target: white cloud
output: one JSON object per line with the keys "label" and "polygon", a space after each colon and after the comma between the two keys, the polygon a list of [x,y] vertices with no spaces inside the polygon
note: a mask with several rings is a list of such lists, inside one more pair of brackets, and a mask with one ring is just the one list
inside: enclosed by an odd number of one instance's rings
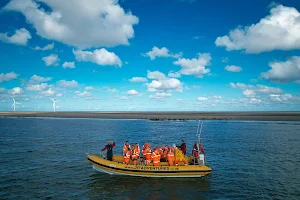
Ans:
{"label": "white cloud", "polygon": [[52,44],[49,44],[43,47],[36,46],[34,49],[34,50],[38,50],[43,51],[52,50],[54,47],[54,43],[50,43]]}
{"label": "white cloud", "polygon": [[123,100],[128,100],[130,98],[126,96],[121,96],[120,99]]}
{"label": "white cloud", "polygon": [[260,99],[254,98],[247,98],[249,99],[244,99],[242,102],[243,104],[250,105],[248,104],[253,105],[260,104],[262,101]]}
{"label": "white cloud", "polygon": [[168,77],[175,78],[180,78],[181,76],[182,75],[178,72],[171,71],[168,73]]}
{"label": "white cloud", "polygon": [[231,65],[232,66],[227,65],[225,68],[225,70],[229,71],[230,72],[240,72],[244,69],[242,67]]}
{"label": "white cloud", "polygon": [[64,62],[62,66],[64,68],[75,68],[75,63],[73,62]]}
{"label": "white cloud", "polygon": [[135,90],[130,90],[126,92],[126,94],[131,95],[135,95],[140,94]]}
{"label": "white cloud", "polygon": [[8,36],[8,33],[0,33],[0,41],[7,42],[5,43],[10,43],[18,45],[26,46],[29,39],[31,39],[31,36],[29,31],[24,28],[22,28],[20,29],[15,31],[15,34],[11,36]]}
{"label": "white cloud", "polygon": [[229,36],[218,37],[214,43],[218,46],[224,46],[228,51],[237,50],[241,50],[245,49],[245,53],[257,53],[266,52],[274,50],[283,50],[300,49],[300,14],[295,8],[291,7],[286,7],[281,5],[277,5],[270,10],[270,15],[265,17],[261,19],[259,23],[244,27],[239,27],[229,32]]}
{"label": "white cloud", "polygon": [[56,92],[53,88],[49,88],[47,89],[39,92],[39,93],[46,96],[52,96],[56,94]]}
{"label": "white cloud", "polygon": [[23,89],[19,87],[16,87],[12,89],[9,91],[10,96],[11,95],[19,95],[23,93]]}
{"label": "white cloud", "polygon": [[151,51],[148,52],[144,54],[141,54],[146,57],[150,57],[151,60],[153,60],[157,57],[169,57],[178,58],[182,56],[182,53],[176,53],[178,54],[170,53],[169,50],[165,47],[159,48],[155,46],[154,46]]}
{"label": "white cloud", "polygon": [[265,94],[275,93],[276,94],[282,93],[282,90],[280,88],[276,88],[263,85],[257,84],[255,89],[253,89],[257,92]]}
{"label": "white cloud", "polygon": [[269,96],[272,101],[275,101],[282,102],[291,100],[293,97],[291,94],[285,94],[281,95],[275,94],[270,94]]}
{"label": "white cloud", "polygon": [[79,97],[91,97],[92,95],[92,93],[87,91],[79,92],[81,91],[75,91],[74,93]]}
{"label": "white cloud", "polygon": [[[247,88],[247,85],[243,83],[236,83],[236,84],[232,82],[229,83],[230,87],[234,88],[238,88],[243,89]],[[251,87],[255,87],[252,85],[248,86]]]}
{"label": "white cloud", "polygon": [[166,79],[165,73],[164,75],[162,72],[156,71],[150,72],[152,71],[147,71],[147,77],[150,79]]}
{"label": "white cloud", "polygon": [[9,73],[5,73],[7,74],[1,73],[0,76],[0,83],[8,81],[15,79],[20,75],[18,74],[15,73],[15,72],[11,72]]}
{"label": "white cloud", "polygon": [[184,103],[186,102],[182,99],[177,99],[176,101],[179,103]]}
{"label": "white cloud", "polygon": [[50,55],[42,58],[42,59],[45,63],[46,66],[58,66],[60,60],[57,54],[52,54]]}
{"label": "white cloud", "polygon": [[29,81],[29,83],[26,87],[25,89],[29,91],[33,91],[37,92],[42,95],[49,96],[58,95],[59,97],[59,93],[56,93],[56,92],[53,85],[50,84],[50,85],[46,83],[37,83],[42,80],[38,78],[36,82],[32,81],[34,82]]}
{"label": "white cloud", "polygon": [[205,97],[198,97],[197,100],[200,101],[206,101],[210,99],[206,97]]}
{"label": "white cloud", "polygon": [[161,92],[165,91],[174,90],[180,92],[184,91],[183,90],[182,84],[178,79],[174,78],[169,78],[165,76],[166,75],[158,71],[153,71],[155,72],[148,71],[147,77],[150,79],[155,79],[145,85],[147,86],[149,92]]}
{"label": "white cloud", "polygon": [[33,84],[36,83],[46,82],[52,80],[52,78],[50,77],[42,77],[37,75],[33,75],[30,79],[29,82]]}
{"label": "white cloud", "polygon": [[131,82],[146,82],[149,80],[147,78],[141,77],[134,77],[128,80]]}
{"label": "white cloud", "polygon": [[208,74],[210,71],[210,69],[204,67],[210,66],[208,65],[212,64],[210,62],[212,58],[211,58],[210,54],[206,53],[202,54],[198,54],[198,57],[196,58],[189,59],[183,58],[176,60],[178,61],[173,62],[173,64],[181,66],[181,70],[179,72],[180,74],[185,75],[193,75],[199,78],[202,78],[204,74]]}
{"label": "white cloud", "polygon": [[261,74],[263,78],[276,82],[286,83],[287,82],[291,82],[296,81],[294,82],[300,81],[300,56],[295,56],[291,58],[284,62],[270,62],[269,65],[272,68],[267,72],[265,72]]}
{"label": "white cloud", "polygon": [[217,95],[213,96],[214,99],[222,99],[222,96],[215,96]]}
{"label": "white cloud", "polygon": [[272,87],[259,84],[255,85],[247,85],[243,83],[236,83],[231,82],[229,85],[233,88],[238,88],[244,90],[249,89],[247,90],[252,90],[256,93],[269,94],[278,94],[282,93],[282,90],[279,88]]}
{"label": "white cloud", "polygon": [[115,93],[119,91],[118,90],[114,88],[110,89],[112,88],[108,88],[107,91],[107,92],[111,93]]}
{"label": "white cloud", "polygon": [[86,91],[91,91],[95,89],[91,86],[87,86],[83,89]]}
{"label": "white cloud", "polygon": [[40,84],[31,84],[27,85],[25,89],[29,91],[35,91],[39,92],[47,90],[51,87],[53,86],[51,85],[46,84],[48,83],[42,83]]}
{"label": "white cloud", "polygon": [[71,81],[61,80],[59,81],[58,82],[58,86],[64,88],[74,88],[78,87],[78,82],[74,80]]}
{"label": "white cloud", "polygon": [[254,97],[256,95],[254,91],[252,90],[246,89],[243,93],[243,95],[249,98],[250,97]]}
{"label": "white cloud", "polygon": [[122,67],[122,62],[118,56],[114,53],[112,52],[108,52],[106,49],[102,48],[101,49],[97,49],[93,51],[87,51],[77,50],[73,50],[73,52],[77,61],[82,62],[90,62],[95,63],[99,65],[110,65]]}
{"label": "white cloud", "polygon": [[169,97],[173,96],[172,95],[171,93],[167,93],[163,92],[162,93],[158,92],[154,95],[153,95],[148,96],[152,99],[161,99]]}
{"label": "white cloud", "polygon": [[129,12],[126,13],[116,0],[84,0],[73,0],[72,3],[66,3],[60,0],[53,0],[49,1],[45,0],[39,0],[50,8],[46,10],[32,0],[11,0],[4,8],[5,10],[18,11],[22,13],[26,18],[27,22],[33,25],[38,35],[44,38],[57,41],[80,48],[87,48],[105,46],[114,46],[122,44],[129,44],[128,39],[132,38],[134,35],[133,25],[138,23],[138,18]]}

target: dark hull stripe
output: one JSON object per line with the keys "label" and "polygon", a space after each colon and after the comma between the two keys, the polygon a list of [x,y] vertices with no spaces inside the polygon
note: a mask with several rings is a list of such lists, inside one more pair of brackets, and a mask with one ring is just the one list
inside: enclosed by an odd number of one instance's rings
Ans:
{"label": "dark hull stripe", "polygon": [[150,173],[178,173],[176,174],[181,173],[193,173],[197,172],[196,173],[206,172],[210,172],[213,170],[201,170],[185,171],[154,171],[138,170],[124,169],[116,168],[105,165],[104,165],[93,160],[88,158],[88,162],[89,161],[100,166],[111,169],[119,171],[137,172]]}

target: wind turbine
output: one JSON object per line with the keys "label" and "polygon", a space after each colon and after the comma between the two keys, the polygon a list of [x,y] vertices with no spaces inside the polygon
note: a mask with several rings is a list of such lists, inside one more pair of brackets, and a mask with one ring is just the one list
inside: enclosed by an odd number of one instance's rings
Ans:
{"label": "wind turbine", "polygon": [[16,104],[21,104],[17,102],[16,102],[14,98],[12,97],[11,97],[14,103],[13,103],[11,107],[13,107],[14,113],[16,110]]}
{"label": "wind turbine", "polygon": [[55,101],[55,100],[51,98],[50,98],[52,102],[53,100],[53,112],[56,112],[56,103],[60,101],[59,100]]}

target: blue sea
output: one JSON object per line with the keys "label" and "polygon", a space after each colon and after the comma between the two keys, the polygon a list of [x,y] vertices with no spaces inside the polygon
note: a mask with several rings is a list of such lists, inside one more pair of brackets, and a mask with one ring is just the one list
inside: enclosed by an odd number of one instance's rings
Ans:
{"label": "blue sea", "polygon": [[103,174],[92,169],[91,165],[87,163],[86,153],[98,153],[110,139],[117,143],[113,154],[120,154],[124,141],[141,144],[146,141],[154,145],[180,143],[183,138],[186,142],[188,153],[191,153],[192,146],[196,138],[197,121],[158,121],[136,120],[81,119],[39,118],[0,118],[0,199],[295,199],[300,200],[300,122],[226,121],[204,121],[201,137],[205,150],[208,164],[213,170],[210,175],[200,178],[141,178]]}

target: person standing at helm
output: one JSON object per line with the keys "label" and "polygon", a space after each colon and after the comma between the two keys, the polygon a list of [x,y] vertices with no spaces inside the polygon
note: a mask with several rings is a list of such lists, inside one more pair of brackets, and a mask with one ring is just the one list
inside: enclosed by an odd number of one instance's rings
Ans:
{"label": "person standing at helm", "polygon": [[176,146],[184,153],[182,154],[186,155],[186,145],[183,139],[182,142],[180,146]]}
{"label": "person standing at helm", "polygon": [[175,149],[175,163],[177,167],[179,163],[182,162],[185,164],[183,165],[187,165],[187,163],[185,159],[185,157],[182,151],[183,150],[180,150],[177,146]]}
{"label": "person standing at helm", "polygon": [[169,165],[169,166],[173,166],[174,165],[175,157],[174,152],[174,148],[173,148],[169,145],[168,144],[167,158]]}
{"label": "person standing at helm", "polygon": [[107,160],[108,160],[112,161],[113,155],[113,147],[115,146],[115,142],[108,141],[108,143],[102,150],[102,151],[107,150]]}
{"label": "person standing at helm", "polygon": [[160,166],[160,157],[161,157],[159,152],[159,148],[157,146],[154,151],[152,153],[151,157],[153,161],[153,165],[156,166]]}
{"label": "person standing at helm", "polygon": [[128,141],[126,141],[123,146],[123,155],[125,156],[126,153],[128,148],[131,149],[131,147]]}
{"label": "person standing at helm", "polygon": [[129,147],[126,151],[125,156],[124,154],[124,159],[123,163],[127,164],[128,165],[130,161],[131,155],[131,151]]}

